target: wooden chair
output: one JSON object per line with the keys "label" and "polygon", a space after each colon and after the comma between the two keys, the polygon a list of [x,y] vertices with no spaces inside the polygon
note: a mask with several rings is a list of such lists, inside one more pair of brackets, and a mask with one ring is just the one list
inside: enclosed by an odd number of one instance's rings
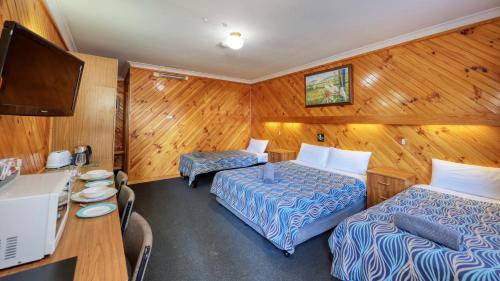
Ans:
{"label": "wooden chair", "polygon": [[115,185],[117,190],[118,190],[117,195],[118,197],[121,190],[121,189],[124,185],[128,185],[128,176],[125,172],[121,171],[118,171],[117,176],[116,174]]}
{"label": "wooden chair", "polygon": [[124,234],[127,228],[130,217],[132,213],[133,206],[135,201],[135,194],[133,190],[125,184],[122,188],[120,193],[118,197],[118,210],[120,215],[121,221],[121,226],[122,234]]}
{"label": "wooden chair", "polygon": [[128,272],[130,281],[143,281],[144,276],[149,259],[152,247],[153,237],[150,225],[148,223],[143,217],[136,212],[133,212],[131,216],[129,225],[124,237],[124,246]]}

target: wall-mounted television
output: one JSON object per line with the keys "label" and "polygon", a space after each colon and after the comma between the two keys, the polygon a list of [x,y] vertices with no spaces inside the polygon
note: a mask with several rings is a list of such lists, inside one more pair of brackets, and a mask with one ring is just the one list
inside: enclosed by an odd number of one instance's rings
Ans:
{"label": "wall-mounted television", "polygon": [[79,87],[84,65],[83,61],[74,56],[14,21],[5,21],[0,39],[0,115],[57,116],[72,116],[75,109]]}

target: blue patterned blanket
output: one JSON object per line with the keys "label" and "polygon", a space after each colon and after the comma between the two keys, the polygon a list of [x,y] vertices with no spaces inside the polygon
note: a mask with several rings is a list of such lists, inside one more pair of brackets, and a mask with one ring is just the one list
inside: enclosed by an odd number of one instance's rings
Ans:
{"label": "blue patterned blanket", "polygon": [[252,153],[239,150],[230,150],[232,151],[208,152],[195,152],[181,155],[179,168],[181,176],[189,176],[189,184],[192,183],[197,175],[210,172],[245,167],[251,166],[258,163],[258,157]]}
{"label": "blue patterned blanket", "polygon": [[[329,238],[329,243],[333,257],[331,274],[335,277],[344,280],[500,280],[500,204],[488,203],[472,200],[428,190],[415,186],[376,206],[352,216],[340,223]],[[442,224],[459,231],[464,237],[463,246],[466,251],[455,251],[420,237],[412,235],[397,228],[390,222],[394,213],[403,212],[420,216],[428,220]]]}
{"label": "blue patterned blanket", "polygon": [[261,228],[263,235],[277,247],[293,254],[298,230],[305,225],[343,209],[365,199],[366,195],[365,183],[352,177],[344,176],[304,166],[290,162],[280,162],[273,164],[279,182],[265,185],[261,177],[263,167],[256,167],[218,172],[213,181],[211,192],[240,213],[246,218]]}

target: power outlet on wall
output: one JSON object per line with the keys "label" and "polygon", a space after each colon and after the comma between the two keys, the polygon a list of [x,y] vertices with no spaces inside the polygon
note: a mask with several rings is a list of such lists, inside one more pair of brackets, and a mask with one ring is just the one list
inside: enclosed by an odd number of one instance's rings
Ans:
{"label": "power outlet on wall", "polygon": [[317,133],[317,141],[319,142],[323,142],[325,141],[325,137],[324,133]]}

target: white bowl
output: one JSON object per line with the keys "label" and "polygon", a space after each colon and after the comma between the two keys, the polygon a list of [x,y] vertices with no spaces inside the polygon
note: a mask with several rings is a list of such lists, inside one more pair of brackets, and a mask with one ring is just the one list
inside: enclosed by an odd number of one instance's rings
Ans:
{"label": "white bowl", "polygon": [[96,186],[94,187],[88,188],[83,190],[82,193],[83,196],[90,199],[97,198],[101,196],[107,191],[108,187],[104,186]]}

